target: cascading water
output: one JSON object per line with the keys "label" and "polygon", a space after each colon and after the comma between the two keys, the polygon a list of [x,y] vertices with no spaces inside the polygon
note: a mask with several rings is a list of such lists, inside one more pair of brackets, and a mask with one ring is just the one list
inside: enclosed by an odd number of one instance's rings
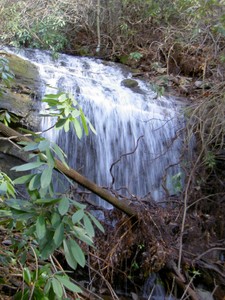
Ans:
{"label": "cascading water", "polygon": [[[67,134],[52,130],[47,132],[46,136],[51,140],[56,142],[67,153],[69,165],[74,168],[99,185],[104,186],[110,186],[114,177],[113,189],[121,189],[120,193],[125,195],[129,194],[141,197],[149,193],[155,201],[163,199],[165,192],[162,186],[162,178],[166,179],[166,187],[171,193],[175,193],[170,179],[180,171],[178,162],[180,155],[181,141],[176,135],[180,127],[178,115],[179,106],[175,100],[162,97],[158,99],[148,83],[137,79],[138,87],[131,89],[126,87],[122,84],[124,79],[132,78],[132,74],[121,66],[111,63],[106,63],[97,59],[70,56],[61,54],[57,60],[53,60],[50,53],[37,50],[21,50],[18,55],[30,60],[39,68],[40,75],[44,83],[43,95],[47,93],[55,93],[59,90],[69,92],[73,94],[97,131],[97,135],[83,136],[80,141],[72,131]],[[52,126],[47,117],[41,124],[43,130]],[[119,161],[113,166],[110,175],[110,166],[119,159]]]}

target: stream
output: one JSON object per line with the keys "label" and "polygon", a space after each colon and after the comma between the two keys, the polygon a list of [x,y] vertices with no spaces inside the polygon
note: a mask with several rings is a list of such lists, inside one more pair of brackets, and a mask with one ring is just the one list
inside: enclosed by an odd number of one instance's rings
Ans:
{"label": "stream", "polygon": [[[69,165],[99,185],[106,187],[111,187],[119,193],[127,197],[142,198],[147,195],[156,201],[163,201],[165,196],[165,190],[172,195],[177,192],[172,178],[181,172],[179,163],[182,144],[182,140],[178,133],[183,124],[180,115],[180,105],[174,98],[158,97],[147,82],[137,79],[133,82],[136,86],[132,88],[126,86],[127,80],[132,79],[132,72],[122,65],[109,62],[105,62],[98,59],[82,57],[74,57],[60,53],[58,59],[54,60],[49,52],[38,50],[16,50],[17,55],[32,62],[38,67],[43,83],[42,93],[56,93],[60,91],[65,91],[73,94],[86,115],[95,127],[97,135],[91,133],[87,136],[83,136],[80,141],[72,130],[67,134],[62,131],[51,130],[46,132],[46,137],[55,142],[64,150],[68,157]],[[69,186],[61,176],[54,182],[58,190],[62,191]],[[41,125],[42,130],[51,127],[54,121],[49,118],[43,118]],[[99,199],[94,199],[99,204],[106,208],[112,207]],[[40,103],[40,110],[45,108]]]}

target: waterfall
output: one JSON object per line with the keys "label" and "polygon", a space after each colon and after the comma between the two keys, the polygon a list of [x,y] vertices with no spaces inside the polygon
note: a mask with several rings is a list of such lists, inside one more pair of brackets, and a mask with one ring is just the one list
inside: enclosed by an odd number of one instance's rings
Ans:
{"label": "waterfall", "polygon": [[[179,116],[180,106],[175,99],[162,97],[158,98],[151,88],[150,84],[144,81],[136,80],[139,86],[132,89],[123,85],[123,80],[132,78],[131,71],[117,64],[102,61],[98,59],[81,57],[74,57],[64,54],[60,54],[57,60],[53,60],[49,52],[37,50],[20,50],[16,54],[34,63],[38,68],[44,84],[43,93],[55,93],[59,90],[72,93],[97,131],[97,136],[91,133],[79,140],[72,131],[67,134],[53,130],[46,133],[47,137],[58,144],[67,154],[69,165],[77,170],[91,180],[101,186],[110,186],[112,182],[112,176],[109,169],[113,163],[119,161],[111,168],[114,179],[113,189],[118,189],[121,194],[129,196],[134,194],[141,198],[148,194],[156,201],[162,200],[165,194],[162,184],[163,177],[169,192],[173,195],[174,189],[171,178],[180,172],[179,162],[181,147],[181,139],[177,137],[177,133],[182,125]],[[42,130],[51,126],[50,120],[46,118],[42,123]]]}

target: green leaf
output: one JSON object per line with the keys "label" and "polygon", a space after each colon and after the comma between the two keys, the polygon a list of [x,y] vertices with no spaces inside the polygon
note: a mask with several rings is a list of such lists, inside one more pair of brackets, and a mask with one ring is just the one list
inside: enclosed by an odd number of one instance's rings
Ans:
{"label": "green leaf", "polygon": [[73,118],[73,123],[77,137],[80,139],[81,139],[82,135],[82,129],[78,120],[75,118],[74,120]]}
{"label": "green leaf", "polygon": [[57,100],[57,104],[58,102],[58,97],[62,94],[60,93],[56,94],[46,94],[42,100],[42,102],[46,102],[44,100],[54,99]]}
{"label": "green leaf", "polygon": [[65,107],[64,111],[64,115],[68,118],[68,116],[69,116],[71,111],[71,107],[67,106],[69,107]]}
{"label": "green leaf", "polygon": [[23,270],[23,277],[25,282],[29,285],[30,285],[31,281],[31,275],[30,270],[26,267],[24,267]]}
{"label": "green leaf", "polygon": [[53,149],[53,150],[58,157],[63,163],[67,168],[69,168],[65,160],[66,155],[63,151],[58,145],[54,143],[52,147]]}
{"label": "green leaf", "polygon": [[49,188],[47,187],[45,188],[40,188],[39,190],[39,194],[41,198],[43,198],[47,195]]}
{"label": "green leaf", "polygon": [[9,124],[11,122],[11,118],[7,111],[6,110],[5,115],[6,119]]}
{"label": "green leaf", "polygon": [[0,218],[11,217],[12,216],[12,212],[7,210],[0,210]]}
{"label": "green leaf", "polygon": [[68,198],[62,198],[60,202],[59,203],[58,210],[60,214],[61,215],[63,216],[64,215],[68,212],[70,204],[70,202]]}
{"label": "green leaf", "polygon": [[64,276],[56,275],[55,276],[61,283],[63,285],[68,289],[73,292],[76,293],[82,293],[82,291],[78,286],[71,282],[69,277],[68,276]]}
{"label": "green leaf", "polygon": [[36,217],[36,214],[33,212],[26,212],[21,210],[17,210],[12,208],[11,210],[12,214],[13,220],[17,221],[21,221],[23,222]]}
{"label": "green leaf", "polygon": [[84,219],[83,217],[84,222],[84,226],[87,232],[87,233],[90,237],[94,237],[95,234],[93,226],[90,220],[87,215],[84,215]]}
{"label": "green leaf", "polygon": [[79,110],[75,109],[74,109],[71,114],[73,118],[76,118],[80,116],[81,114]]}
{"label": "green leaf", "polygon": [[63,239],[63,244],[65,256],[67,262],[70,267],[75,270],[77,267],[77,262],[73,256],[70,250],[68,243],[68,241],[64,240]]}
{"label": "green leaf", "polygon": [[84,114],[82,110],[80,108],[80,114],[83,127],[86,135],[88,135],[89,131],[88,130],[87,122]]}
{"label": "green leaf", "polygon": [[30,175],[25,175],[17,178],[13,181],[15,185],[18,184],[23,184],[29,182],[34,175],[32,174],[28,174]]}
{"label": "green leaf", "polygon": [[35,201],[33,202],[36,204],[51,205],[58,203],[60,200],[61,202],[61,198],[57,199],[53,198],[49,199],[38,199]]}
{"label": "green leaf", "polygon": [[84,215],[84,211],[81,209],[78,210],[73,214],[72,219],[73,224],[75,224],[79,222],[83,217]]}
{"label": "green leaf", "polygon": [[68,119],[66,119],[66,121],[64,125],[64,128],[65,132],[68,132],[70,128],[70,120]]}
{"label": "green leaf", "polygon": [[62,244],[64,237],[64,225],[62,222],[61,225],[60,223],[58,227],[57,227],[53,237],[53,242],[54,240],[55,245],[57,248]]}
{"label": "green leaf", "polygon": [[58,100],[59,102],[63,102],[68,99],[68,97],[66,93],[61,93],[63,94],[59,95]]}
{"label": "green leaf", "polygon": [[46,163],[40,162],[30,162],[32,163],[27,163],[20,166],[18,166],[11,168],[11,170],[20,171],[25,171],[35,169],[45,164]]}
{"label": "green leaf", "polygon": [[7,183],[6,182],[2,182],[0,185],[0,194],[5,194],[7,191]]}
{"label": "green leaf", "polygon": [[46,227],[45,220],[44,216],[40,216],[37,218],[36,227],[36,233],[39,240],[40,238],[40,240],[44,238],[46,233]]}
{"label": "green leaf", "polygon": [[39,143],[38,148],[41,152],[46,151],[48,148],[49,150],[50,145],[50,142],[46,139],[43,140]]}
{"label": "green leaf", "polygon": [[52,212],[51,219],[51,223],[54,229],[55,228],[61,223],[61,217],[58,213],[54,212],[53,214]]}
{"label": "green leaf", "polygon": [[48,232],[45,237],[44,241],[41,245],[39,240],[40,252],[41,258],[44,260],[49,259],[49,256],[53,254],[56,248],[55,244],[53,240],[53,232]]}
{"label": "green leaf", "polygon": [[84,228],[78,227],[79,226],[74,226],[74,230],[71,232],[73,233],[75,237],[84,242],[88,245],[91,246],[93,246],[93,239],[89,236],[87,234]]}
{"label": "green leaf", "polygon": [[55,278],[53,276],[52,280],[52,284],[53,290],[55,294],[58,298],[62,298],[63,294],[63,291],[61,283]]}
{"label": "green leaf", "polygon": [[48,168],[45,168],[41,175],[41,188],[43,188],[43,189],[49,186],[52,180],[52,175],[53,169],[50,167],[46,167]]}
{"label": "green leaf", "polygon": [[86,262],[84,253],[76,241],[72,239],[71,239],[67,241],[67,244],[72,254],[72,255],[78,264],[82,267],[84,267]]}
{"label": "green leaf", "polygon": [[15,190],[13,185],[9,182],[7,182],[7,193],[13,197],[15,197]]}
{"label": "green leaf", "polygon": [[54,168],[55,164],[55,161],[51,151],[49,150],[51,149],[46,149],[47,163],[49,167]]}
{"label": "green leaf", "polygon": [[93,222],[98,228],[98,229],[104,233],[104,229],[101,223],[90,213],[88,213],[89,216]]}
{"label": "green leaf", "polygon": [[28,212],[26,211],[30,212],[33,207],[33,206],[30,201],[19,199],[6,199],[4,203],[11,208],[15,208],[14,209],[23,211]]}
{"label": "green leaf", "polygon": [[24,147],[23,150],[26,151],[32,151],[38,149],[38,147],[39,143],[31,142],[27,144],[28,145]]}
{"label": "green leaf", "polygon": [[91,123],[88,119],[86,119],[92,132],[97,135],[97,133],[95,129]]}
{"label": "green leaf", "polygon": [[56,122],[55,127],[58,129],[62,128],[63,127],[64,127],[65,122],[66,124],[67,119],[65,118],[61,119],[60,119]]}
{"label": "green leaf", "polygon": [[80,203],[75,200],[72,200],[73,205],[78,209],[85,209],[86,207],[86,205]]}
{"label": "green leaf", "polygon": [[41,174],[37,174],[32,176],[34,177],[31,179],[29,184],[28,187],[29,190],[32,191],[36,190],[40,188],[40,180]]}
{"label": "green leaf", "polygon": [[44,294],[48,294],[50,290],[51,286],[51,282],[52,281],[48,280],[44,287]]}

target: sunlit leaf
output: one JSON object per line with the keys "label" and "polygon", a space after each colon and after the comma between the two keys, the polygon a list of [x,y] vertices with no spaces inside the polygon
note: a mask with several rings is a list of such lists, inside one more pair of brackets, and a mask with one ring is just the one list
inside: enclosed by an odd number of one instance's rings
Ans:
{"label": "sunlit leaf", "polygon": [[61,102],[65,102],[63,101],[67,100],[68,96],[67,98],[67,94],[64,93],[62,94],[58,97],[58,101]]}
{"label": "sunlit leaf", "polygon": [[77,137],[80,139],[81,139],[82,135],[82,129],[80,124],[78,120],[75,118],[74,120],[73,118],[73,123]]}
{"label": "sunlit leaf", "polygon": [[64,128],[65,132],[68,132],[70,128],[70,120],[68,119],[66,119],[66,121],[64,125]]}
{"label": "sunlit leaf", "polygon": [[73,118],[76,118],[80,116],[80,111],[76,109],[74,109],[71,114]]}
{"label": "sunlit leaf", "polygon": [[87,122],[84,114],[82,110],[80,108],[80,114],[83,127],[86,135],[88,135],[88,131],[89,133],[88,129]]}
{"label": "sunlit leaf", "polygon": [[91,123],[88,119],[86,119],[92,132],[97,135],[97,133],[95,129]]}

